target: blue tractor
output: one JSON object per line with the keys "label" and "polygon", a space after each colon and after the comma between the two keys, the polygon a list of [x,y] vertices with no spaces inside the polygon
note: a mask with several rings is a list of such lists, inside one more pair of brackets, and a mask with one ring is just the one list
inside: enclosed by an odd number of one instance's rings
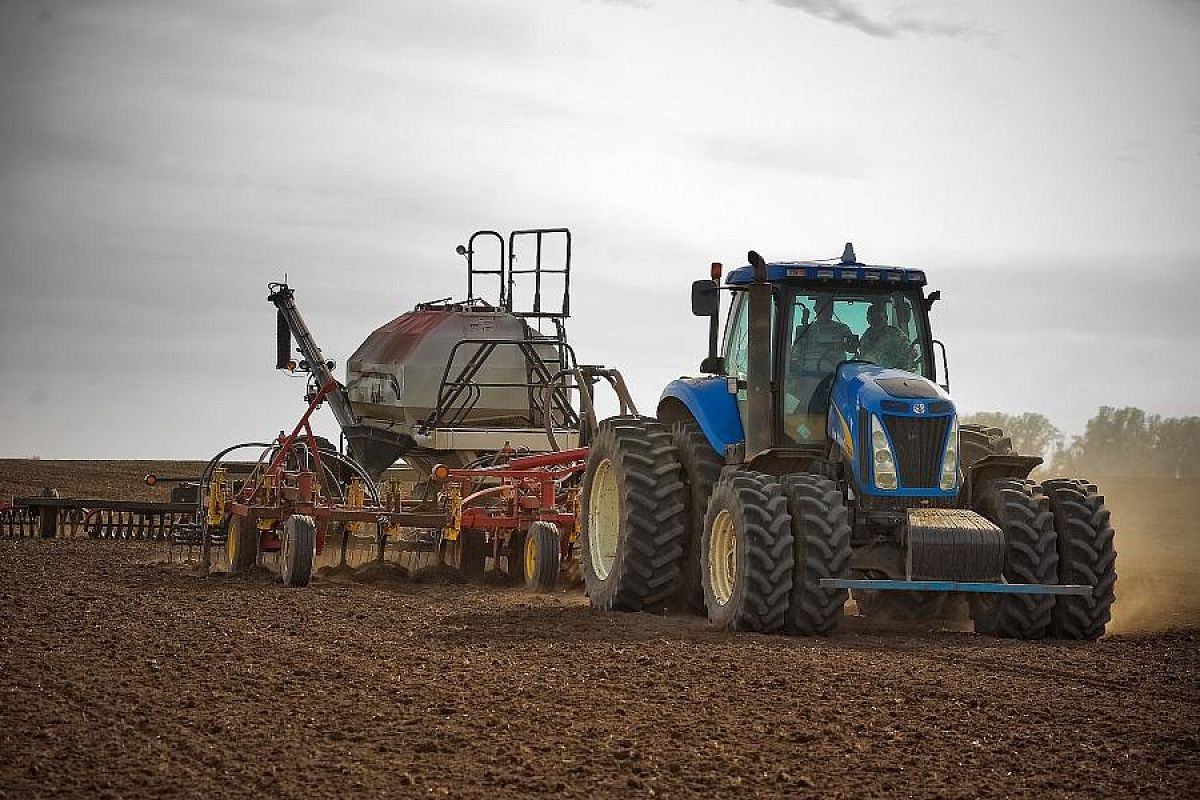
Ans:
{"label": "blue tractor", "polygon": [[[926,293],[922,270],[860,264],[848,243],[840,260],[767,263],[755,252],[720,285],[721,265],[692,286],[692,313],[710,318],[709,352],[700,369],[707,377],[678,379],[666,387],[654,417],[626,416],[604,420],[592,444],[581,492],[581,546],[586,590],[595,609],[635,611],[690,605],[723,629],[827,635],[839,626],[850,591],[861,614],[915,619],[946,612],[952,597],[981,633],[1018,638],[1097,639],[1109,621],[1115,580],[1113,534],[1102,495],[1086,480],[1060,479],[1036,483],[1027,478],[1042,458],[1017,454],[999,429],[960,424],[949,390],[945,350],[930,332],[929,311],[941,293]],[[732,294],[722,347],[718,350],[719,292]]]}

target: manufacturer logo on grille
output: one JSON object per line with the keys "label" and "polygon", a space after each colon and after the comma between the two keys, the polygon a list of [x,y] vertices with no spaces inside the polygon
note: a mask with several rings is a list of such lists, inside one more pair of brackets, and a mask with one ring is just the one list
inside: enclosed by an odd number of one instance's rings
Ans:
{"label": "manufacturer logo on grille", "polygon": [[922,403],[917,403],[913,405],[913,409],[914,413],[919,414],[924,414],[926,411],[926,405]]}

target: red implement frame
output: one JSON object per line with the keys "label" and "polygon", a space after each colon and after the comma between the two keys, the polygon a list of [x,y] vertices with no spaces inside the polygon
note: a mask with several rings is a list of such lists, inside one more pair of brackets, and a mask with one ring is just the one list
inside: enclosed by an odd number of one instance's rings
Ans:
{"label": "red implement frame", "polygon": [[[316,527],[316,550],[318,555],[323,552],[329,523],[335,521],[379,523],[385,526],[400,525],[415,527],[442,527],[446,520],[445,512],[421,513],[403,503],[397,508],[387,508],[366,502],[359,505],[338,504],[320,492],[319,475],[323,474],[318,445],[309,421],[312,414],[336,388],[336,384],[330,382],[320,389],[312,399],[308,408],[290,434],[278,437],[279,446],[266,468],[253,471],[240,490],[225,505],[225,510],[231,514],[251,520],[257,525],[260,519],[273,521],[272,527],[261,534],[260,547],[265,552],[277,552],[281,545],[277,532],[287,518],[297,514],[313,517]],[[305,440],[316,471],[290,471],[286,469],[287,459],[302,435]]]}
{"label": "red implement frame", "polygon": [[[536,520],[555,524],[560,534],[560,555],[564,563],[570,559],[577,536],[577,489],[565,484],[584,470],[588,449],[584,448],[515,458],[500,466],[448,470],[441,466],[435,471],[450,499],[448,508],[430,509],[427,502],[404,499],[387,507],[375,504],[368,496],[362,504],[338,504],[320,492],[319,475],[323,474],[319,452],[309,419],[337,384],[328,383],[319,390],[290,434],[279,437],[277,450],[265,468],[254,470],[238,492],[226,499],[225,512],[250,520],[257,526],[260,520],[272,520],[271,529],[261,532],[260,550],[276,553],[282,546],[277,532],[289,516],[298,514],[312,517],[316,525],[318,555],[323,551],[330,521],[379,523],[382,527],[440,528],[453,540],[463,531],[485,532],[493,543],[493,555],[497,558],[514,533],[525,533]],[[317,471],[288,471],[288,456],[303,436]]]}
{"label": "red implement frame", "polygon": [[[577,535],[577,490],[564,485],[567,480],[584,470],[588,448],[570,450],[513,459],[502,466],[449,470],[443,484],[454,487],[453,496],[461,499],[456,535],[463,535],[462,531],[480,531],[486,533],[491,542],[494,559],[509,544],[512,533],[525,533],[535,521],[550,522],[558,528],[560,543],[560,559],[564,564],[571,559]],[[510,550],[510,559],[517,555]],[[481,484],[491,484],[480,489]]]}

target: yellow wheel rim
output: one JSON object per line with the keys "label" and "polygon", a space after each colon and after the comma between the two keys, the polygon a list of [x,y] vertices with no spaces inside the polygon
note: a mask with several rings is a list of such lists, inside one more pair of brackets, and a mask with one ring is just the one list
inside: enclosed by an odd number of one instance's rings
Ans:
{"label": "yellow wheel rim", "polygon": [[598,466],[593,478],[589,497],[588,520],[588,543],[591,565],[598,579],[606,580],[613,569],[618,547],[620,524],[620,501],[614,467],[610,459],[605,459]]}
{"label": "yellow wheel rim", "polygon": [[736,562],[736,546],[737,538],[732,516],[728,510],[721,510],[714,520],[711,536],[708,557],[708,566],[710,583],[714,597],[720,606],[727,605],[732,596],[737,575]]}
{"label": "yellow wheel rim", "polygon": [[525,576],[531,576],[535,574],[537,563],[537,547],[536,538],[531,531],[527,533],[524,550],[525,572]]}

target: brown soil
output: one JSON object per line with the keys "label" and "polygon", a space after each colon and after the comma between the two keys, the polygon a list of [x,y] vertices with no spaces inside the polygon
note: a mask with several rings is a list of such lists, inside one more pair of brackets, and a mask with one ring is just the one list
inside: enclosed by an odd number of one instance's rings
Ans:
{"label": "brown soil", "polygon": [[287,590],[271,577],[197,577],[185,565],[161,563],[163,548],[146,542],[0,540],[0,689],[5,697],[0,739],[0,795],[7,797],[322,796],[448,796],[813,795],[854,797],[931,796],[1184,796],[1200,786],[1200,631],[1112,638],[1086,645],[1007,642],[946,631],[868,628],[855,620],[829,641],[718,633],[700,618],[593,614],[577,592],[541,595],[477,585],[318,583],[306,590]]}
{"label": "brown soil", "polygon": [[1112,637],[1090,644],[1011,642],[931,628],[869,625],[855,618],[830,640],[719,633],[696,616],[596,615],[578,591],[533,595],[516,588],[415,582],[411,577],[364,584],[357,570],[339,570],[304,590],[287,590],[265,570],[246,577],[197,576],[187,564],[165,563],[165,548],[155,543],[25,539],[0,543],[0,797],[339,796],[666,796],[1001,797],[1192,796],[1200,785],[1200,628]]}
{"label": "brown soil", "polygon": [[195,461],[115,461],[12,459],[0,459],[0,504],[8,503],[13,497],[39,497],[46,488],[58,489],[63,496],[108,499],[123,499],[145,501],[165,501],[169,499],[171,483],[161,483],[153,487],[145,484],[144,477],[149,474],[165,477],[186,477],[190,480],[197,480],[206,463]]}

